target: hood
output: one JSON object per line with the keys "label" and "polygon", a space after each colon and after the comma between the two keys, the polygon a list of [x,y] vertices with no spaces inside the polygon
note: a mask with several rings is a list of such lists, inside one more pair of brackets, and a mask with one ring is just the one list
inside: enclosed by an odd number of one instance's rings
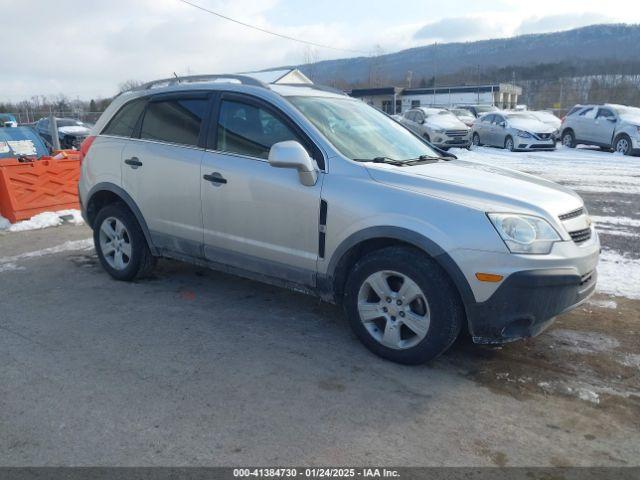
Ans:
{"label": "hood", "polygon": [[432,128],[450,130],[448,129],[456,130],[460,129],[462,130],[466,130],[469,128],[456,117],[452,115],[434,115],[426,118],[425,123]]}
{"label": "hood", "polygon": [[553,182],[534,176],[507,169],[499,168],[473,162],[457,160],[403,167],[384,164],[365,164],[373,180],[386,184],[445,199],[487,212],[501,212],[530,213],[539,215],[550,214],[555,217],[579,208],[583,206],[583,201],[574,191]]}
{"label": "hood", "polygon": [[513,128],[533,133],[554,133],[555,128],[540,121],[532,118],[508,118],[508,125]]}
{"label": "hood", "polygon": [[640,126],[640,115],[620,115],[620,117],[624,122],[638,126]]}
{"label": "hood", "polygon": [[58,128],[58,132],[63,134],[70,135],[77,135],[88,136],[90,132],[89,128],[82,126],[64,126]]}

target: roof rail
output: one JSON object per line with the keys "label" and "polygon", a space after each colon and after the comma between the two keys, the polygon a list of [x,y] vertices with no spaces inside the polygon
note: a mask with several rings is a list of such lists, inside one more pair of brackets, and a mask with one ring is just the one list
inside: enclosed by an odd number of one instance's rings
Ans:
{"label": "roof rail", "polygon": [[276,85],[282,86],[301,87],[305,87],[320,91],[324,91],[326,92],[333,93],[341,95],[348,96],[345,92],[339,89],[327,86],[315,84],[297,83],[277,83]]}
{"label": "roof rail", "polygon": [[204,75],[197,75],[178,77],[173,77],[151,81],[133,89],[134,90],[146,90],[151,89],[157,86],[169,86],[184,83],[192,83],[221,80],[234,80],[244,85],[249,85],[264,88],[269,88],[266,84],[252,77],[246,75],[230,74],[206,74]]}

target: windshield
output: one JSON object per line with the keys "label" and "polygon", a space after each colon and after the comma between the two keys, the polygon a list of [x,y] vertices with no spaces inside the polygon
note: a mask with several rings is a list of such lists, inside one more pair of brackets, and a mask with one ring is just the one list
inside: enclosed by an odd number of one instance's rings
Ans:
{"label": "windshield", "polygon": [[404,127],[384,114],[361,101],[348,98],[305,96],[286,97],[317,128],[321,131],[324,135],[342,154],[351,159],[370,159],[381,157],[397,160],[415,159],[422,156],[439,157],[440,155],[429,147]]}
{"label": "windshield", "polygon": [[57,119],[56,123],[58,127],[75,126],[85,126],[83,122],[75,120],[69,119]]}
{"label": "windshield", "polygon": [[519,120],[517,119],[524,120],[529,120],[534,119],[532,120],[537,120],[537,118],[533,115],[532,114],[519,112],[520,113],[509,113],[505,115],[510,119],[512,119]]}
{"label": "windshield", "polygon": [[497,107],[488,105],[490,106],[477,106],[475,107],[477,112],[481,113],[497,111],[498,109]]}
{"label": "windshield", "polygon": [[461,109],[452,109],[451,112],[456,115],[459,116],[463,116],[467,117],[472,116],[471,112],[467,111],[469,110]]}

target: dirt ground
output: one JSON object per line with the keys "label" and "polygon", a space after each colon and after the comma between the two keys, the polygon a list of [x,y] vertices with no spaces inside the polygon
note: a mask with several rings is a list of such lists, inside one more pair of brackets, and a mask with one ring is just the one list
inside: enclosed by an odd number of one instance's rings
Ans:
{"label": "dirt ground", "polygon": [[538,338],[499,347],[479,346],[462,337],[448,353],[429,365],[414,367],[396,365],[371,355],[351,333],[339,309],[311,297],[176,262],[161,261],[153,279],[130,284],[112,281],[99,266],[86,227],[66,226],[38,231],[5,234],[0,237],[0,465],[334,465],[477,466],[640,465],[640,428],[639,301],[598,294],[589,303],[564,316]]}

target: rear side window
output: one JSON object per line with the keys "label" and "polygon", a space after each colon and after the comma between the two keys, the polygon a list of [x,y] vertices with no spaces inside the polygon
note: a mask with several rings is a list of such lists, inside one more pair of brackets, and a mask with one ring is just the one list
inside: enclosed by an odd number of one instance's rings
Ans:
{"label": "rear side window", "polygon": [[607,109],[603,109],[601,108],[598,113],[597,116],[597,118],[603,118],[601,117],[608,118],[614,118],[615,116],[612,111],[611,111]]}
{"label": "rear side window", "polygon": [[204,98],[182,98],[156,101],[149,102],[143,120],[140,135],[141,139],[153,140],[186,145],[197,146],[201,128],[208,106],[208,100]]}
{"label": "rear side window", "polygon": [[221,104],[218,125],[216,150],[241,154],[253,157],[267,159],[272,145],[279,142],[291,140],[303,143],[291,129],[278,118],[265,109],[245,103],[228,100],[223,100]]}
{"label": "rear side window", "polygon": [[488,115],[487,115],[483,117],[482,118],[482,122],[485,123],[492,123],[495,117],[496,116],[492,114]]}
{"label": "rear side window", "polygon": [[591,108],[587,108],[579,113],[579,116],[581,116],[585,118],[589,118],[591,119],[595,118],[596,112],[596,111],[594,108],[590,107]]}
{"label": "rear side window", "polygon": [[131,137],[137,122],[144,108],[146,100],[144,99],[136,99],[124,105],[113,117],[102,132],[105,135],[109,135],[127,137]]}

